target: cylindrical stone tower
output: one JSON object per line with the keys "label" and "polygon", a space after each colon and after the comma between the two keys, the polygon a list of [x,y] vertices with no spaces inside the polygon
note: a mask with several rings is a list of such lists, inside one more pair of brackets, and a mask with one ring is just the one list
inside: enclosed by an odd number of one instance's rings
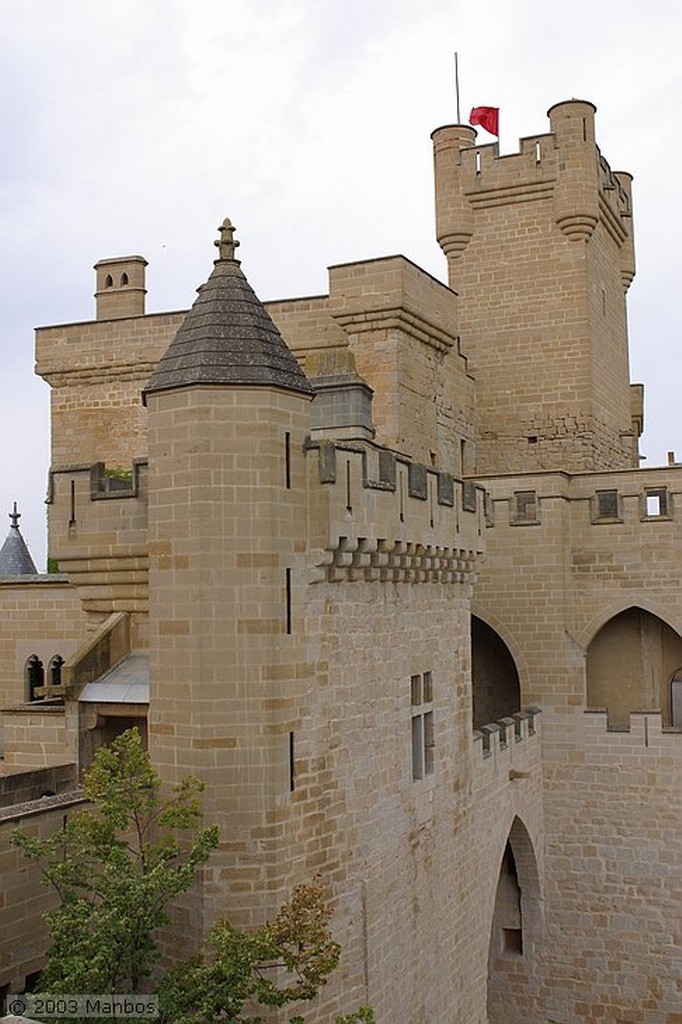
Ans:
{"label": "cylindrical stone tower", "polygon": [[206,816],[221,827],[222,849],[212,858],[201,893],[186,908],[185,932],[189,941],[199,936],[217,915],[259,921],[275,909],[279,886],[286,887],[289,864],[279,854],[283,808],[288,802],[291,773],[290,717],[296,714],[297,688],[305,674],[301,613],[306,531],[306,500],[303,447],[309,424],[311,386],[235,260],[232,224],[223,222],[215,268],[147,386],[144,396],[149,409],[150,704],[150,749],[155,766],[170,785],[190,771],[207,781]]}

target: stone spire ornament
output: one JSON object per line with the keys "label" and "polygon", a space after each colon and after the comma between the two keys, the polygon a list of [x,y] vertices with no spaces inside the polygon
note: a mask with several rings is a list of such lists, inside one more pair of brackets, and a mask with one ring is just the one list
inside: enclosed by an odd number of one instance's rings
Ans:
{"label": "stone spire ornament", "polygon": [[231,262],[240,265],[240,261],[236,259],[235,254],[236,249],[241,243],[234,238],[235,229],[234,226],[229,218],[225,218],[218,229],[220,236],[213,244],[219,249],[219,256],[218,260],[214,261],[214,265],[220,262]]}

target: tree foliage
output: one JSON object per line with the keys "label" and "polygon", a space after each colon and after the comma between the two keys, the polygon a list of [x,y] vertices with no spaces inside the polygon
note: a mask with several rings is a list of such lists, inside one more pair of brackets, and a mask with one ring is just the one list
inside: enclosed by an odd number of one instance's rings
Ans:
{"label": "tree foliage", "polygon": [[[249,1014],[248,1005],[277,1006],[313,999],[338,964],[340,948],[332,939],[328,926],[331,912],[325,902],[323,889],[318,879],[310,884],[297,886],[288,902],[281,907],[274,920],[253,931],[240,931],[226,921],[219,921],[212,929],[205,948],[199,956],[170,970],[160,985],[161,1018],[177,1024],[212,1024],[217,1020],[255,1024],[262,1018]],[[297,1016],[291,1020],[299,1024],[304,1018]]]}
{"label": "tree foliage", "polygon": [[[190,960],[173,966],[162,965],[155,935],[158,928],[169,923],[168,904],[191,889],[199,870],[219,843],[218,828],[202,826],[200,798],[204,785],[192,775],[182,780],[168,800],[162,797],[160,779],[142,745],[139,731],[133,728],[97,752],[85,778],[84,791],[92,806],[69,816],[62,827],[44,841],[15,829],[10,839],[29,859],[41,864],[44,880],[58,893],[58,906],[44,915],[50,932],[47,966],[39,981],[42,993],[119,995],[154,988],[159,995],[161,1024],[259,1024],[258,1007],[276,1007],[312,1000],[337,966],[340,952],[328,928],[331,915],[319,880],[296,887],[273,921],[250,931],[237,929],[227,921],[217,921],[201,951]],[[335,1024],[374,1024],[373,1012],[366,1007],[336,1019]],[[289,1024],[304,1024],[299,1014]]]}
{"label": "tree foliage", "polygon": [[57,891],[59,904],[45,915],[50,934],[47,967],[41,978],[42,990],[58,993],[99,993],[134,992],[152,972],[160,956],[153,932],[168,921],[167,904],[190,889],[200,868],[218,845],[218,827],[202,827],[199,795],[204,785],[192,775],[183,780],[168,800],[161,797],[161,781],[142,746],[139,730],[131,729],[97,752],[85,779],[84,792],[94,807],[72,814],[61,828],[44,841],[16,830],[10,839],[28,858],[40,863],[45,881]]}

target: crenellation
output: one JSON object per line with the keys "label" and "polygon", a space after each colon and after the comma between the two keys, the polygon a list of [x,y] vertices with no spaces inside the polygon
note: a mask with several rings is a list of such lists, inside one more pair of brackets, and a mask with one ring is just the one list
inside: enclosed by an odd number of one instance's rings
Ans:
{"label": "crenellation", "polygon": [[[470,580],[483,546],[481,525],[483,514],[483,491],[472,481],[457,481],[446,475],[444,483],[439,471],[379,452],[374,448],[323,445],[307,442],[308,455],[317,455],[317,474],[323,487],[316,509],[317,518],[325,508],[327,530],[319,529],[315,566],[327,566],[336,576],[345,569],[357,570],[362,567],[359,556],[354,561],[348,558],[349,544],[376,543],[380,548],[364,568],[387,579],[451,579],[455,576]],[[389,479],[374,481],[367,465],[372,465]],[[419,548],[403,553],[396,549],[408,540]],[[393,548],[402,560],[400,565],[391,561]],[[318,579],[320,574],[314,572],[311,578]],[[346,552],[340,550],[341,538]],[[404,470],[406,481],[400,482]]]}

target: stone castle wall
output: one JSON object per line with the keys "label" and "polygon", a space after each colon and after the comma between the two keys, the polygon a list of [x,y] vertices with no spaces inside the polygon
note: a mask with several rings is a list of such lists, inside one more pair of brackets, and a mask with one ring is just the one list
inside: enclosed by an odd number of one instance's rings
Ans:
{"label": "stone castle wall", "polygon": [[627,1020],[633,1024],[672,1024],[680,1011],[679,980],[682,975],[682,958],[678,939],[679,909],[682,898],[677,839],[682,811],[682,735],[662,731],[660,714],[633,714],[629,732],[607,732],[605,714],[583,715],[580,724],[581,738],[565,756],[545,765],[545,808],[547,827],[547,919],[544,1002],[549,1019],[584,1023]]}
{"label": "stone castle wall", "polygon": [[54,898],[42,884],[38,865],[30,864],[20,851],[9,844],[9,835],[13,829],[18,828],[44,839],[63,825],[64,814],[83,803],[82,795],[77,792],[59,794],[25,803],[0,808],[0,876],[2,880],[2,890],[0,902],[0,989],[7,985],[10,992],[22,992],[27,978],[44,966],[47,935],[41,914],[51,906]]}

